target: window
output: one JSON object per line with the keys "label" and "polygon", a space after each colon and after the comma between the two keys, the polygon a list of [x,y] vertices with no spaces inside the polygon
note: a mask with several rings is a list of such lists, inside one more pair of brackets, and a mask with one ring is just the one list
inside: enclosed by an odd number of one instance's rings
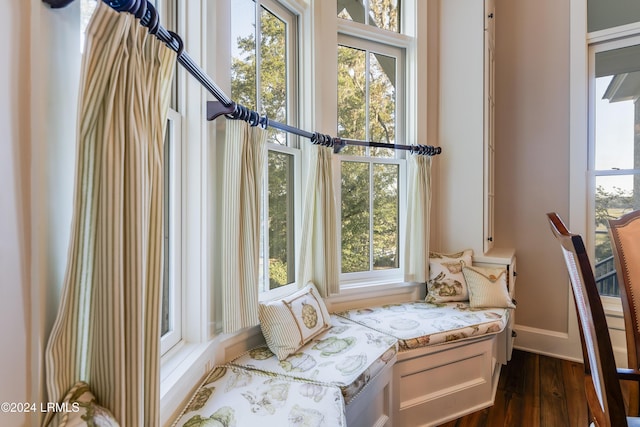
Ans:
{"label": "window", "polygon": [[[231,3],[232,33],[231,96],[236,102],[261,113],[278,122],[297,126],[297,29],[296,16],[273,0],[240,0]],[[299,198],[300,155],[298,137],[269,127],[267,165],[265,172],[262,202],[260,265],[260,293],[294,283],[298,239],[300,203]]]}
{"label": "window", "polygon": [[640,209],[640,106],[638,102],[640,95],[640,36],[624,41],[609,42],[591,47],[591,55],[593,75],[591,88],[592,126],[589,161],[593,206],[593,217],[592,223],[594,240],[596,279],[600,293],[605,296],[619,296],[619,292],[607,226],[607,219],[616,218],[632,210]]}
{"label": "window", "polygon": [[[341,283],[360,282],[366,280],[379,280],[402,279],[401,259],[402,255],[405,167],[404,152],[386,148],[347,146],[337,158],[341,184],[339,189],[341,248]],[[358,31],[358,36],[349,35],[349,21],[339,26],[342,30],[338,37],[337,61],[338,65],[338,107],[337,112],[338,136],[343,138],[388,143],[405,143],[403,122],[405,49],[401,40],[398,47],[376,42],[375,34],[369,39],[363,37],[363,30]],[[369,7],[391,7],[393,2],[369,2]],[[354,21],[357,14],[346,6],[338,15],[344,19],[347,10]],[[367,23],[376,14],[368,13]],[[354,2],[341,2],[352,7]]]}

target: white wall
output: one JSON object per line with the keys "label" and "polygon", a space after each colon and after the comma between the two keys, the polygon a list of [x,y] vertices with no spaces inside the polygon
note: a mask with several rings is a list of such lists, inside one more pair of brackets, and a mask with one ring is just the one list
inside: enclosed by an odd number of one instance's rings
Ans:
{"label": "white wall", "polygon": [[76,102],[79,71],[79,2],[61,11],[52,11],[39,0],[22,1],[0,0],[0,45],[5,59],[0,66],[0,179],[0,316],[2,347],[0,354],[0,402],[30,402],[36,405],[37,413],[7,413],[0,411],[0,426],[39,426],[40,404],[45,403],[42,356],[46,337],[54,320],[66,262],[66,251],[69,234],[74,167]]}
{"label": "white wall", "polygon": [[[29,335],[31,312],[29,305],[29,241],[28,237],[29,191],[28,169],[29,161],[28,97],[22,95],[28,92],[28,5],[10,0],[0,0],[0,48],[5,58],[0,69],[0,127],[0,301],[0,334],[3,344],[0,354],[0,402],[22,402],[30,400],[29,365],[30,342]],[[27,416],[23,414],[8,414],[0,411],[0,425],[26,425]]]}
{"label": "white wall", "polygon": [[545,213],[556,210],[563,218],[569,218],[569,100],[569,54],[569,27],[570,17],[569,2],[558,2],[554,0],[524,1],[496,0],[496,198],[496,215],[495,228],[496,246],[516,248],[518,277],[516,293],[518,304],[516,319],[518,336],[516,346],[539,352],[570,358],[580,358],[579,337],[575,336],[573,327],[574,315],[571,309],[566,269],[559,249],[551,234]]}

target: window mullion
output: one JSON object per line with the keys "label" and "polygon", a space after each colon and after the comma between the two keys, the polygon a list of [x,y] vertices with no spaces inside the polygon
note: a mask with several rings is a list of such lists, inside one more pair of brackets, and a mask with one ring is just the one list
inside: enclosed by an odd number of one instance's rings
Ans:
{"label": "window mullion", "polygon": [[[365,51],[365,138],[367,141],[371,141],[370,128],[371,130],[370,121],[370,57],[370,52],[368,48]],[[369,156],[371,155],[371,147],[366,147],[366,155]]]}
{"label": "window mullion", "polygon": [[370,161],[369,164],[369,249],[370,267],[369,271],[374,271],[374,197],[374,162]]}
{"label": "window mullion", "polygon": [[261,10],[262,12],[261,2],[258,0],[255,4],[255,11],[254,9],[255,17],[255,39],[256,47],[255,45],[256,53],[255,51],[256,63],[256,110],[259,112],[263,110],[262,106],[261,83],[261,64],[262,60],[261,55],[261,30]]}

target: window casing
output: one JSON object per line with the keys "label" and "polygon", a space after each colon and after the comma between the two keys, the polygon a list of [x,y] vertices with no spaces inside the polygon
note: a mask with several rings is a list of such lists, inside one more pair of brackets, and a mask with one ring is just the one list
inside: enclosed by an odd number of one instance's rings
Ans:
{"label": "window casing", "polygon": [[[379,282],[401,282],[403,278],[404,222],[406,194],[405,151],[382,148],[347,146],[340,155],[333,157],[337,163],[334,173],[339,174],[338,203],[340,207],[339,227],[341,247],[341,285],[346,286]],[[389,31],[384,43],[379,42],[379,28],[339,18],[338,51],[338,84],[337,135],[344,138],[379,142],[405,144],[405,86],[406,38]]]}
{"label": "window casing", "polygon": [[[238,103],[259,112],[276,121],[294,126],[298,124],[298,37],[297,16],[274,0],[240,0],[231,3],[231,98]],[[269,298],[275,288],[284,291],[295,282],[297,257],[299,247],[301,223],[300,178],[301,160],[298,136],[268,127],[267,154],[261,207],[260,288],[261,298]],[[246,12],[253,10],[253,14]]]}

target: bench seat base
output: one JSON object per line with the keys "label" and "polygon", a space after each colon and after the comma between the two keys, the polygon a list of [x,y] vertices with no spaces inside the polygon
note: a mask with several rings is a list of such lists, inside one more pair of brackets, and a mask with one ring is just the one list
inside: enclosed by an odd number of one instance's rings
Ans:
{"label": "bench seat base", "polygon": [[394,367],[393,389],[394,403],[394,426],[401,427],[436,426],[492,405],[494,401],[501,364],[495,358],[498,342],[498,335],[493,335],[472,340],[456,342],[444,345],[427,347],[400,352]]}

